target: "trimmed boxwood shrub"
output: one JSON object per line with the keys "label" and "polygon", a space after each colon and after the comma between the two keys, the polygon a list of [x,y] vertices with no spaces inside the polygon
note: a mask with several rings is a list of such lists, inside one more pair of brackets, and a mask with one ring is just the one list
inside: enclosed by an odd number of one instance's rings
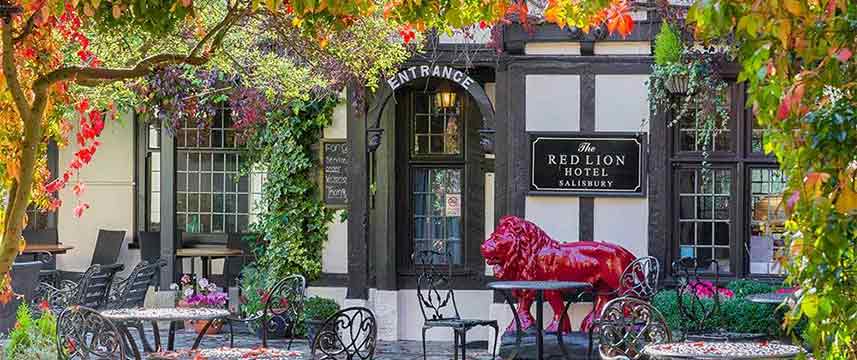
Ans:
{"label": "trimmed boxwood shrub", "polygon": [[[727,299],[721,298],[719,314],[715,313],[704,325],[704,331],[715,331],[719,329],[731,332],[746,333],[763,333],[776,337],[783,336],[784,332],[781,328],[782,318],[782,310],[778,310],[772,305],[752,303],[744,299],[746,295],[775,291],[783,287],[750,280],[738,280],[729,283],[726,287],[734,292],[734,297]],[[687,323],[683,319],[678,310],[678,293],[674,290],[665,290],[657,294],[651,303],[663,314],[669,326],[674,331],[685,332]],[[710,299],[703,299],[703,305],[708,309],[714,305],[714,301]],[[686,298],[685,303],[690,301]]]}

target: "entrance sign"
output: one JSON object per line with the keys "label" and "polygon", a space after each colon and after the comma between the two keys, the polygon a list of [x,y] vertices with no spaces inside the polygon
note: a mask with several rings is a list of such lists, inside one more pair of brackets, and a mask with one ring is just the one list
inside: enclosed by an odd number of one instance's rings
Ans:
{"label": "entrance sign", "polygon": [[571,134],[543,133],[530,135],[531,155],[531,191],[573,195],[614,195],[637,196],[644,195],[644,158],[645,154],[644,139],[641,135],[624,133]]}
{"label": "entrance sign", "polygon": [[348,205],[348,178],[349,150],[348,145],[345,140],[336,140],[322,142],[322,193],[324,197],[324,201],[328,206],[341,207]]}
{"label": "entrance sign", "polygon": [[456,82],[465,89],[469,89],[470,86],[477,82],[460,70],[446,66],[436,66],[422,65],[420,66],[413,66],[399,72],[387,80],[387,82],[393,91],[413,80],[426,77],[431,77],[444,78]]}

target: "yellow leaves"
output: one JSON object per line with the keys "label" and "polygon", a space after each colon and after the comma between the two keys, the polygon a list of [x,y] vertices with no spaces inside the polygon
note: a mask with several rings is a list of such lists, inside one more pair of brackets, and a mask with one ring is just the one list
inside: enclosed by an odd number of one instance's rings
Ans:
{"label": "yellow leaves", "polygon": [[793,15],[799,17],[803,15],[804,11],[804,6],[803,1],[797,0],[784,0],[784,5],[787,11]]}
{"label": "yellow leaves", "polygon": [[297,28],[301,27],[302,23],[303,23],[303,19],[299,17],[294,17],[291,22],[292,26],[296,27]]}
{"label": "yellow leaves", "polygon": [[789,49],[789,47],[792,28],[790,20],[785,20],[785,19],[778,22],[775,29],[775,34],[777,38],[781,41],[783,48]]}
{"label": "yellow leaves", "polygon": [[804,194],[808,195],[811,198],[816,198],[822,196],[822,186],[831,178],[831,174],[820,172],[810,172],[804,179]]}
{"label": "yellow leaves", "polygon": [[818,313],[819,299],[817,295],[813,292],[804,296],[801,302],[801,311],[808,316],[811,319],[816,317]]}
{"label": "yellow leaves", "polygon": [[846,215],[857,215],[857,161],[850,164],[845,173],[840,175],[838,187],[838,195],[836,195],[835,206],[837,211]]}

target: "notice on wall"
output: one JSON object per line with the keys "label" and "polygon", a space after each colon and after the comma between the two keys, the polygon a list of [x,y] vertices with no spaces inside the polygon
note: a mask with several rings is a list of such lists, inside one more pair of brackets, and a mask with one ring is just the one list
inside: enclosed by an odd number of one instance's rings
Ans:
{"label": "notice on wall", "polygon": [[329,206],[340,207],[348,206],[348,175],[349,151],[348,144],[343,140],[339,141],[324,141],[322,149],[322,160],[323,194],[325,203]]}
{"label": "notice on wall", "polygon": [[530,134],[531,154],[531,191],[573,195],[617,195],[636,196],[643,195],[645,174],[644,169],[644,138],[638,134],[615,134],[607,133],[587,134]]}
{"label": "notice on wall", "polygon": [[445,194],[445,216],[450,217],[461,217],[461,194]]}

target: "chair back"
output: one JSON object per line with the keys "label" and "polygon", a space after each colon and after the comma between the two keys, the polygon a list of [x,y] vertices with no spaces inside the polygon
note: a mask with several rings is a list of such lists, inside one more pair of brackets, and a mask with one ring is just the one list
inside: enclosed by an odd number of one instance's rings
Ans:
{"label": "chair back", "polygon": [[79,283],[77,296],[76,300],[73,304],[95,309],[101,309],[106,305],[113,282],[116,274],[123,269],[122,265],[93,265],[86,271]]}
{"label": "chair back", "polygon": [[16,320],[16,313],[18,306],[23,302],[32,302],[34,293],[38,283],[39,275],[42,263],[38,261],[32,262],[23,262],[13,263],[11,272],[12,282],[12,288],[15,294],[24,295],[21,300],[17,296],[13,296],[9,302],[5,304],[0,304],[0,334],[5,334],[14,327]]}
{"label": "chair back", "polygon": [[420,307],[425,321],[460,319],[460,315],[457,306],[452,285],[452,264],[450,254],[434,250],[424,250],[414,253],[414,263],[419,273],[417,280],[417,295]]}
{"label": "chair back", "polygon": [[350,307],[339,311],[326,320],[312,342],[312,360],[366,360],[373,359],[376,346],[377,334],[377,323],[373,313],[368,309],[361,307]]}
{"label": "chair back", "polygon": [[[677,293],[677,306],[679,314],[686,325],[688,334],[694,334],[703,331],[706,322],[719,311],[721,291],[719,284],[719,263],[714,259],[700,259],[685,257],[673,262],[674,277],[678,280]],[[712,298],[712,305],[706,305],[706,298]],[[706,276],[713,279],[710,281],[705,279]]]}
{"label": "chair back", "polygon": [[621,279],[619,296],[631,296],[645,300],[650,301],[654,296],[658,290],[658,286],[660,267],[658,259],[651,256],[638,258],[628,265],[623,272]]}
{"label": "chair back", "polygon": [[644,358],[642,351],[645,346],[651,344],[667,343],[672,341],[672,334],[662,314],[648,302],[634,297],[627,296],[613,299],[604,306],[599,319],[593,330],[598,341],[599,351],[602,359],[630,359],[634,360]]}
{"label": "chair back", "polygon": [[262,325],[263,344],[267,344],[268,330],[272,331],[278,327],[278,323],[282,323],[291,328],[298,323],[300,317],[303,313],[303,307],[306,295],[306,280],[302,275],[294,274],[286,277],[278,281],[267,290],[267,299],[262,319],[263,323]]}
{"label": "chair back", "polygon": [[126,360],[125,344],[122,335],[114,324],[94,310],[81,306],[72,306],[65,309],[59,316],[57,322],[57,336],[56,341],[59,358],[73,360],[79,359],[84,360],[97,359]]}
{"label": "chair back", "polygon": [[48,229],[26,230],[22,231],[22,235],[27,243],[31,244],[48,245],[53,245],[58,244],[58,234],[57,229]]}
{"label": "chair back", "polygon": [[141,259],[151,264],[157,262],[161,256],[160,252],[161,248],[160,243],[160,232],[139,231],[138,234],[138,240],[140,247]]}
{"label": "chair back", "polygon": [[95,250],[93,254],[91,265],[112,265],[117,263],[125,236],[125,231],[121,230],[116,231],[112,230],[103,230],[99,229]]}
{"label": "chair back", "polygon": [[134,308],[143,307],[146,295],[149,287],[155,285],[154,281],[162,266],[166,264],[164,260],[157,260],[153,263],[143,260],[134,268],[127,278],[120,282],[116,282],[112,288],[111,295],[107,307],[113,309]]}

